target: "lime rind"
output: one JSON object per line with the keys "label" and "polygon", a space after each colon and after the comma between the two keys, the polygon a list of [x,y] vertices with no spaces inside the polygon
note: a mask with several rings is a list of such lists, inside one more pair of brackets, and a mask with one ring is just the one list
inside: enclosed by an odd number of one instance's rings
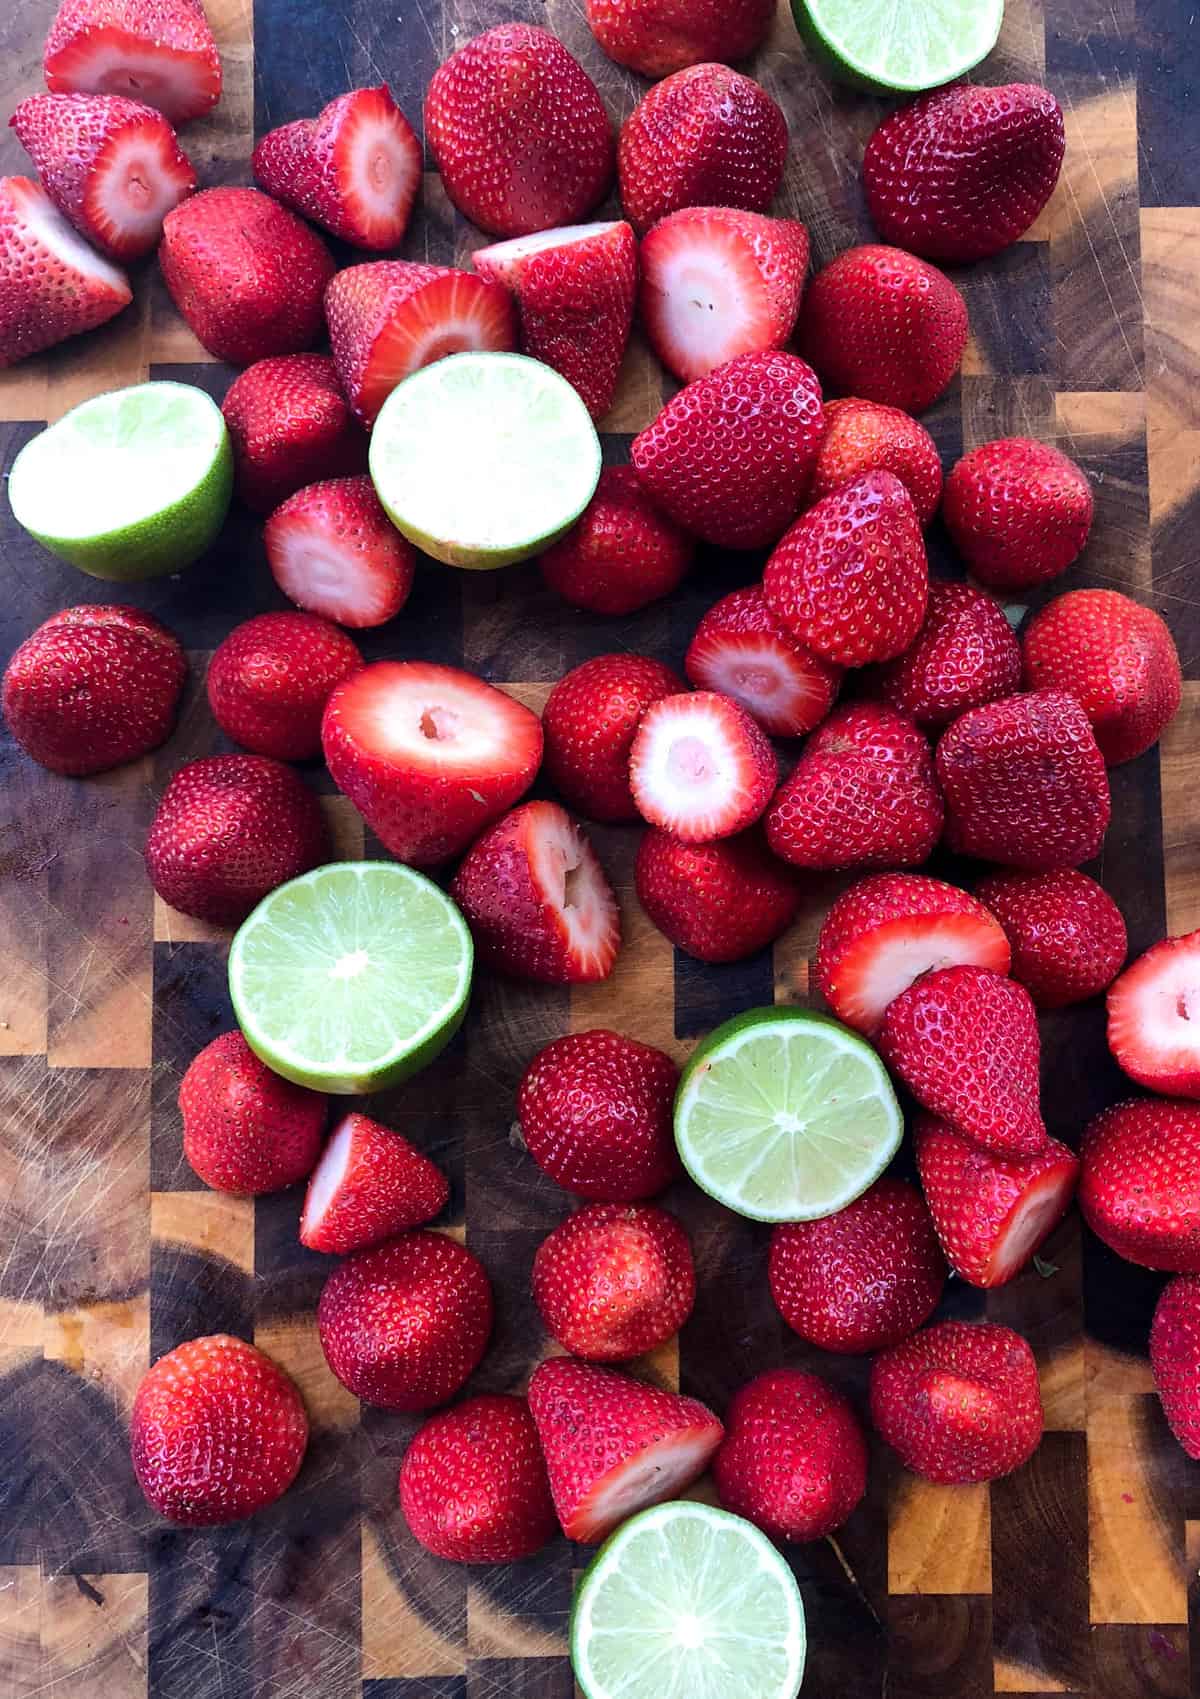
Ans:
{"label": "lime rind", "polygon": [[994,48],[1003,19],[1004,0],[791,0],[798,32],[837,79],[874,92],[916,94],[952,81],[977,66]]}

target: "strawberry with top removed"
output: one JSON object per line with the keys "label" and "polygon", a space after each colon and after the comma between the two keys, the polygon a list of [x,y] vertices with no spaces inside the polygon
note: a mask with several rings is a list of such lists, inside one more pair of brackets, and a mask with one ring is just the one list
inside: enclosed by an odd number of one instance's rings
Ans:
{"label": "strawberry with top removed", "polygon": [[554,1534],[557,1527],[544,1459],[526,1400],[512,1396],[482,1394],[428,1419],[418,1431],[402,1460],[398,1484],[400,1508],[414,1537],[438,1558],[459,1563],[514,1563],[534,1555]]}
{"label": "strawberry with top removed", "polygon": [[1151,1370],[1165,1418],[1189,1458],[1200,1458],[1200,1279],[1182,1275],[1166,1283],[1156,1305],[1149,1340]]}
{"label": "strawberry with top removed", "polygon": [[126,274],[92,250],[65,219],[39,184],[22,177],[0,177],[0,369],[105,323],[129,305],[133,294]]}
{"label": "strawberry with top removed", "polygon": [[685,682],[666,664],[647,656],[621,653],[597,656],[567,673],[552,689],[542,714],[546,773],[568,803],[591,818],[604,821],[632,821],[639,818],[629,783],[629,756],[637,726],[644,712],[656,701],[682,692]]}
{"label": "strawberry with top removed", "polygon": [[685,843],[665,832],[651,827],[642,835],[635,864],[635,883],[639,902],[649,918],[675,947],[702,961],[733,962],[759,953],[787,930],[798,912],[801,894],[799,882],[789,868],[769,853],[759,827],[729,837],[701,844]]}
{"label": "strawberry with top removed", "polygon": [[434,1218],[444,1208],[449,1196],[449,1184],[441,1170],[398,1132],[354,1111],[340,1119],[311,1174],[300,1219],[299,1242],[313,1250],[340,1255],[370,1247]]}
{"label": "strawberry with top removed", "polygon": [[751,825],[766,809],[777,781],[777,765],[773,749],[753,718],[732,699],[709,692],[698,691],[659,699],[644,712],[630,750],[630,787],[639,812],[646,821],[691,844],[731,836]]}
{"label": "strawberry with top removed", "polygon": [[1119,907],[1097,882],[1076,869],[1041,873],[1013,871],[990,874],[975,886],[976,897],[996,915],[1009,940],[1012,951],[1012,977],[1026,986],[1039,1009],[1058,1008],[1094,997],[1111,983],[1125,960],[1128,939]]}
{"label": "strawberry with top removed", "polygon": [[1182,936],[1165,938],[1136,959],[1109,987],[1107,999],[1108,1044],[1116,1062],[1130,1078],[1152,1091],[1190,1098],[1200,1098],[1200,1050],[1195,1017],[1200,1005],[1200,930]]}
{"label": "strawberry with top removed", "polygon": [[1082,1139],[1079,1205],[1089,1227],[1118,1255],[1141,1266],[1174,1273],[1200,1274],[1200,1105],[1177,1098],[1127,1100],[1107,1108],[1087,1125]]}
{"label": "strawberry with top removed", "polygon": [[942,470],[936,445],[926,429],[904,411],[878,402],[850,398],[825,403],[826,429],[813,470],[811,495],[815,502],[864,473],[883,470],[894,474],[907,488],[921,526],[929,524],[941,498]]}
{"label": "strawberry with top removed", "polygon": [[813,730],[828,714],[838,694],[843,669],[800,645],[786,631],[769,608],[761,586],[755,585],[733,591],[715,604],[700,620],[685,656],[685,672],[694,687],[730,697],[748,711],[766,733],[774,737],[794,737]]}
{"label": "strawberry with top removed", "polygon": [[366,473],[368,439],[355,422],[340,387],[332,358],[323,354],[303,353],[262,359],[240,373],[228,390],[221,407],[233,446],[237,495],[254,512],[268,513],[296,491],[318,479]]}
{"label": "strawberry with top removed", "polygon": [[696,1282],[690,1244],[684,1229],[667,1211],[648,1205],[597,1202],[585,1206],[555,1229],[538,1247],[532,1269],[532,1293],[546,1327],[556,1341],[573,1355],[605,1363],[628,1360],[654,1350],[678,1332],[693,1308]]}
{"label": "strawberry with top removed", "polygon": [[750,57],[764,40],[774,14],[773,0],[587,0],[587,17],[598,42],[609,57],[653,79],[703,61],[733,61]]}
{"label": "strawberry with top removed", "polygon": [[327,1114],[327,1098],[278,1076],[253,1053],[239,1030],[216,1037],[191,1062],[180,1084],[178,1098],[183,1125],[183,1149],[186,1160],[202,1182],[216,1190],[241,1195],[259,1195],[284,1189],[307,1177],[317,1161]]}
{"label": "strawberry with top removed", "polygon": [[1019,691],[1021,683],[1021,651],[1013,630],[1001,607],[989,596],[965,583],[930,580],[924,623],[910,647],[871,675],[871,688],[899,711],[909,714],[926,730],[941,729],[966,710]]}
{"label": "strawberry with top removed", "polygon": [[603,467],[593,498],[576,525],[541,555],[539,563],[546,584],[573,605],[593,613],[614,617],[635,612],[677,589],[693,565],[695,542],[651,502],[632,466]]}
{"label": "strawberry with top removed", "polygon": [[207,670],[206,688],[214,719],[228,737],[253,752],[285,761],[309,760],[321,755],[321,721],[328,697],[339,683],[362,666],[362,657],[353,641],[329,622],[301,612],[282,612],[259,615],[236,627],[218,647]]}
{"label": "strawberry with top removed", "polygon": [[947,475],[943,499],[943,521],[973,576],[990,588],[1002,591],[1027,589],[1057,577],[1077,558],[1088,540],[1094,508],[1089,482],[1079,467],[1052,445],[1026,438],[1004,438],[980,445],[963,456]]}
{"label": "strawberry with top removed", "polygon": [[176,125],[201,116],[217,104],[222,88],[221,60],[200,0],[61,0],[45,42],[43,64],[47,88],[56,93],[87,93],[129,97],[155,108]]}
{"label": "strawberry with top removed", "polygon": [[264,529],[264,545],[270,571],[279,589],[299,607],[350,628],[372,628],[391,620],[407,601],[415,577],[415,551],[392,525],[378,499],[372,480],[365,475],[322,480],[295,491],[273,511]]}

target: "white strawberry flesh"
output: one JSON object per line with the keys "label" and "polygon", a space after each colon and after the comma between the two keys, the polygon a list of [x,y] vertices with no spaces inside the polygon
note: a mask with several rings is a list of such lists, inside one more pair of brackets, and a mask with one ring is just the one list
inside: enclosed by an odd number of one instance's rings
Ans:
{"label": "white strawberry flesh", "polygon": [[720,1424],[715,1421],[676,1431],[636,1453],[603,1475],[573,1511],[565,1528],[569,1538],[590,1543],[600,1541],[610,1530],[636,1512],[680,1495],[704,1470],[724,1435]]}

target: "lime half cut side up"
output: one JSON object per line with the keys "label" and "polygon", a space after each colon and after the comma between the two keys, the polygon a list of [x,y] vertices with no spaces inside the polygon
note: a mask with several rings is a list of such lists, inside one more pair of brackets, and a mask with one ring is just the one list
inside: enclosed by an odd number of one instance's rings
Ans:
{"label": "lime half cut side up", "polygon": [[675,1106],[675,1133],[681,1158],[698,1186],[738,1214],[764,1221],[810,1220],[833,1214],[857,1198],[883,1171],[900,1145],[904,1121],[885,1067],[869,1042],[830,1017],[786,1006],[749,1010],[718,1027],[694,1052],[682,1075]]}
{"label": "lime half cut side up", "polygon": [[977,65],[994,48],[1003,18],[1004,0],[791,0],[798,31],[836,78],[881,93],[916,93],[949,83]]}
{"label": "lime half cut side up", "polygon": [[542,552],[575,522],[594,494],[601,467],[600,443],[584,403],[569,383],[543,363],[516,354],[481,352],[448,356],[410,375],[388,397],[373,428],[369,454],[370,471],[381,502],[395,525],[415,545],[445,564],[474,569],[497,568]]}
{"label": "lime half cut side up", "polygon": [[571,1613],[570,1642],[575,1677],[587,1699],[794,1699],[805,1671],[806,1635],[803,1603],[790,1567],[764,1534],[744,1519],[697,1502],[676,1501],[647,1510],[627,1521],[602,1546],[582,1578]]}
{"label": "lime half cut side up", "polygon": [[453,1036],[465,1014],[472,976],[473,946],[466,923],[455,905],[429,878],[399,863],[348,862],[328,865],[279,887],[261,902],[236,933],[229,957],[229,982],[234,1009],[248,1044],[274,1071],[302,1085],[330,1093],[367,1093],[396,1084],[428,1064]]}

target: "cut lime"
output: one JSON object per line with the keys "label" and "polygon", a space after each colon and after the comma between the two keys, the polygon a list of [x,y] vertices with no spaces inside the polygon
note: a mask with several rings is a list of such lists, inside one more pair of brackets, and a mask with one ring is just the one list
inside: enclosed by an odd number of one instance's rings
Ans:
{"label": "cut lime", "polygon": [[852,85],[886,93],[914,93],[936,87],[956,79],[978,64],[994,48],[1003,18],[1004,0],[791,0],[798,32],[835,77]]}
{"label": "cut lime", "polygon": [[510,353],[476,352],[451,355],[417,371],[391,392],[380,413],[371,436],[369,464],[377,492],[392,521],[411,542],[440,561],[461,567],[487,570],[522,560],[543,551],[576,521],[594,493],[602,464],[599,440],[584,403],[571,385],[543,363]]}
{"label": "cut lime", "polygon": [[203,390],[163,380],[105,393],[80,404],[25,445],[12,467],[8,495],[15,518],[45,547],[87,573],[109,581],[132,581],[178,572],[202,554],[216,538],[228,511],[233,481],[232,449],[221,410]]}
{"label": "cut lime", "polygon": [[806,1647],[805,1615],[800,1592],[788,1564],[762,1532],[738,1516],[698,1503],[678,1500],[649,1509],[625,1522],[600,1549],[581,1578],[569,1625],[571,1654],[576,1679],[587,1699],[794,1699],[803,1677]]}
{"label": "cut lime", "polygon": [[811,1220],[833,1214],[857,1198],[882,1172],[900,1145],[903,1119],[887,1073],[876,1052],[862,1037],[828,1016],[788,1007],[749,1010],[718,1027],[695,1051],[684,1070],[675,1102],[675,1134],[681,1158],[698,1186],[735,1212],[763,1221]]}
{"label": "cut lime", "polygon": [[429,1064],[451,1038],[465,1015],[472,977],[473,945],[466,923],[455,904],[427,877],[398,863],[344,862],[325,866],[273,890],[253,911],[234,937],[229,960],[229,984],[235,1012],[249,1046],[278,1074],[315,1090],[346,1094],[367,1093],[394,1085]]}

